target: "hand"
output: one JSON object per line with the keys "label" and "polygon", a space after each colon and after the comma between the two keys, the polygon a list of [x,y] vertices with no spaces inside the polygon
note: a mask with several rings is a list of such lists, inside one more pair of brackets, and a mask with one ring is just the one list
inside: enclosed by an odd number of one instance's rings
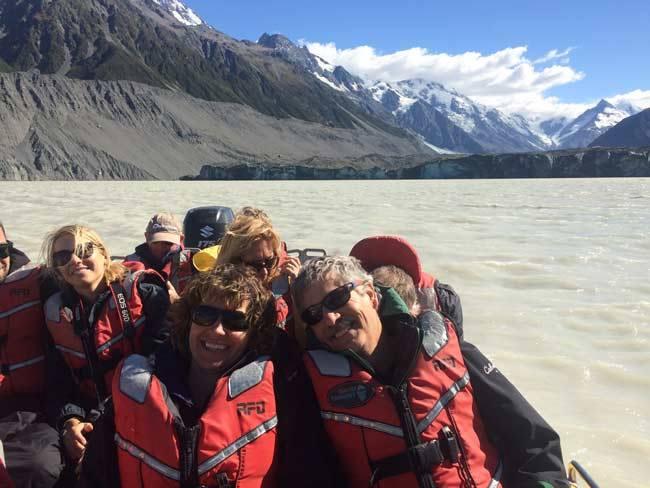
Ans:
{"label": "hand", "polygon": [[93,425],[87,422],[83,422],[76,418],[72,418],[65,422],[62,437],[65,450],[68,457],[75,462],[79,462],[84,454],[87,442],[85,435],[93,430]]}
{"label": "hand", "polygon": [[173,285],[170,281],[167,281],[166,284],[170,302],[170,304],[172,304],[181,298]]}
{"label": "hand", "polygon": [[301,263],[298,257],[287,257],[280,270],[280,273],[288,276],[291,280],[295,279],[298,275],[300,271],[301,267]]}

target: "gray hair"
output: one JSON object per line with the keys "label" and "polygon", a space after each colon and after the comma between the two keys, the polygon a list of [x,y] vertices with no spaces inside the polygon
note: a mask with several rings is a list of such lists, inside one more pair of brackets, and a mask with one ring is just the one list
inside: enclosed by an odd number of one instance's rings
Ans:
{"label": "gray hair", "polygon": [[294,304],[300,308],[302,297],[306,290],[315,282],[324,282],[328,280],[333,280],[337,286],[349,282],[361,281],[373,285],[373,277],[366,272],[357,258],[350,256],[326,256],[312,259],[306,262],[302,267],[297,277],[292,283],[291,287]]}

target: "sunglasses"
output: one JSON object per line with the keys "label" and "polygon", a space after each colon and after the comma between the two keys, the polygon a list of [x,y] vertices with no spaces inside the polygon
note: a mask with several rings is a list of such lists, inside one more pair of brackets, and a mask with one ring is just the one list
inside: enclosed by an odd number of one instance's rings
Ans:
{"label": "sunglasses", "polygon": [[9,257],[13,244],[11,241],[6,241],[8,242],[0,243],[0,259],[3,259]]}
{"label": "sunglasses", "polygon": [[278,256],[275,255],[268,258],[262,260],[246,262],[247,261],[242,261],[244,264],[253,268],[258,272],[260,272],[265,269],[268,271],[270,271],[276,267],[279,260]]}
{"label": "sunglasses", "polygon": [[351,282],[349,282],[332,290],[325,296],[321,302],[307,307],[301,314],[302,321],[311,326],[318,324],[323,318],[323,308],[333,311],[342,307],[351,299],[351,292],[357,285]]}
{"label": "sunglasses", "polygon": [[63,250],[55,252],[52,256],[52,262],[55,267],[60,267],[64,266],[69,263],[73,255],[75,255],[80,259],[88,259],[94,254],[95,246],[92,242],[88,242],[76,247],[74,251],[67,250]]}
{"label": "sunglasses", "polygon": [[243,312],[239,311],[226,310],[208,305],[200,305],[192,310],[192,321],[197,325],[203,327],[209,327],[219,320],[225,329],[232,331],[245,331],[249,330],[250,326],[249,322],[246,316]]}

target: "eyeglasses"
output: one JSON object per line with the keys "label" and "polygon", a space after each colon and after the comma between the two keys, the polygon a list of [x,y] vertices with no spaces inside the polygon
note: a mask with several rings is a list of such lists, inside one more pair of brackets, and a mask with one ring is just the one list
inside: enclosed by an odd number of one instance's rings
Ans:
{"label": "eyeglasses", "polygon": [[13,244],[11,241],[6,241],[8,242],[0,243],[0,259],[3,259],[9,257]]}
{"label": "eyeglasses", "polygon": [[253,268],[258,272],[260,272],[264,269],[270,271],[276,267],[278,263],[278,256],[273,256],[269,257],[262,260],[246,262],[247,261],[242,261],[244,264]]}
{"label": "eyeglasses", "polygon": [[203,327],[209,327],[219,320],[225,329],[232,331],[245,331],[249,330],[250,326],[249,322],[246,316],[243,312],[237,310],[233,311],[207,305],[200,305],[192,310],[192,321],[197,325]]}
{"label": "eyeglasses", "polygon": [[56,267],[60,267],[64,266],[69,263],[73,255],[75,255],[80,259],[87,259],[91,257],[94,253],[95,249],[95,245],[91,242],[87,242],[82,245],[76,247],[74,251],[67,250],[63,250],[53,253],[52,258],[53,265]]}
{"label": "eyeglasses", "polygon": [[349,282],[332,290],[325,296],[321,302],[307,307],[301,314],[301,319],[308,325],[312,326],[318,324],[323,318],[323,308],[333,311],[342,307],[351,299],[351,292],[357,285],[351,282]]}

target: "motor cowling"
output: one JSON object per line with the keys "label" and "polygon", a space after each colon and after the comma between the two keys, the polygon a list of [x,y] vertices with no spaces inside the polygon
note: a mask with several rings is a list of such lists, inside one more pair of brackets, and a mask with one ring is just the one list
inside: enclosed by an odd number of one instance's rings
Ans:
{"label": "motor cowling", "polygon": [[201,249],[219,244],[220,240],[225,234],[227,227],[234,218],[234,213],[231,208],[222,206],[206,206],[193,208],[187,211],[183,223],[185,239],[184,242],[186,248],[197,248]]}

